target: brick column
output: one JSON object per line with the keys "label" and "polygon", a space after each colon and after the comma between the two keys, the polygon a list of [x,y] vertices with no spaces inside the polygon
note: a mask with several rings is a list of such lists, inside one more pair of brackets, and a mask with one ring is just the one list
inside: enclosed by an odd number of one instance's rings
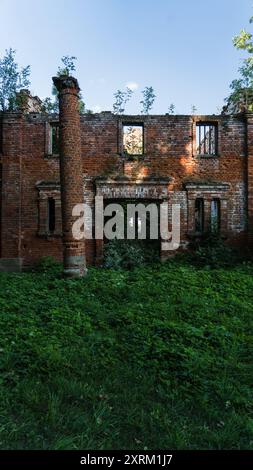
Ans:
{"label": "brick column", "polygon": [[251,113],[246,114],[247,130],[247,199],[248,231],[248,241],[253,244],[253,114]]}
{"label": "brick column", "polygon": [[53,81],[59,93],[59,115],[60,137],[60,169],[61,191],[62,218],[64,257],[64,272],[67,277],[81,277],[86,273],[85,252],[85,247],[84,240],[74,240],[72,233],[72,227],[76,219],[72,214],[74,206],[84,202],[83,173],[81,154],[80,119],[78,100],[79,87],[76,79],[68,76],[62,76],[58,77],[53,77]]}

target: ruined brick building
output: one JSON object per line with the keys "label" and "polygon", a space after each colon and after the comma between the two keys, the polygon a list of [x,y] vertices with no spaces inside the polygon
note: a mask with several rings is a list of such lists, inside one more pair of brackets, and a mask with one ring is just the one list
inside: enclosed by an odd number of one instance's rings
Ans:
{"label": "ruined brick building", "polygon": [[[62,260],[63,249],[70,268],[76,269],[86,256],[87,264],[100,264],[103,254],[103,240],[74,241],[71,237],[72,206],[83,201],[93,206],[95,195],[100,195],[109,200],[140,200],[161,202],[166,200],[181,204],[181,246],[185,248],[191,239],[212,228],[214,224],[226,239],[244,244],[250,241],[253,228],[253,114],[245,112],[235,114],[202,116],[176,115],[115,115],[110,112],[78,115],[78,82],[70,77],[55,78],[60,100],[60,116],[22,110],[15,112],[5,112],[0,115],[0,165],[1,170],[0,189],[0,270],[20,270],[34,263],[43,256],[52,256]],[[135,132],[138,138],[138,146],[131,146],[131,132]],[[58,142],[60,126],[60,148]]]}

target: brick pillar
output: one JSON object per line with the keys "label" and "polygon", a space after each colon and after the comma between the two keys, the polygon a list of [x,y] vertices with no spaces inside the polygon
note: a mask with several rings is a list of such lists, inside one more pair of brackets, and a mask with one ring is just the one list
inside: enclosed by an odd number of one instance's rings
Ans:
{"label": "brick pillar", "polygon": [[246,113],[247,131],[247,187],[247,207],[248,215],[247,213],[248,219],[248,241],[253,244],[253,113]]}
{"label": "brick pillar", "polygon": [[81,277],[86,273],[85,252],[85,247],[84,240],[74,240],[72,233],[72,227],[77,218],[71,215],[75,204],[80,204],[84,202],[83,178],[83,172],[81,154],[80,119],[78,100],[79,87],[76,79],[68,76],[62,76],[60,77],[53,77],[53,81],[59,93],[59,115],[60,137],[60,169],[61,191],[62,218],[64,257],[64,272],[67,277]]}

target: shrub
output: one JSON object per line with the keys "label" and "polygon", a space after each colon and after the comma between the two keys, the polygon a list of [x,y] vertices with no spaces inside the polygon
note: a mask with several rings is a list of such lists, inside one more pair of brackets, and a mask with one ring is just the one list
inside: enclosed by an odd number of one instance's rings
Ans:
{"label": "shrub", "polygon": [[141,247],[126,240],[120,240],[114,239],[105,244],[104,257],[104,265],[106,268],[119,269],[131,269],[144,263],[144,256],[143,251]]}
{"label": "shrub", "polygon": [[227,267],[231,267],[239,262],[242,262],[243,260],[242,254],[237,248],[229,246],[219,235],[215,234],[211,234],[207,233],[202,239],[196,242],[192,245],[194,252],[189,255],[189,259],[191,263],[202,267],[207,266],[211,268]]}
{"label": "shrub", "polygon": [[115,239],[110,241],[105,244],[104,257],[104,267],[108,268],[117,269],[125,269],[130,270],[134,268],[142,265],[146,263],[151,263],[159,261],[159,254],[157,248],[155,244],[151,242],[139,240],[119,240]]}

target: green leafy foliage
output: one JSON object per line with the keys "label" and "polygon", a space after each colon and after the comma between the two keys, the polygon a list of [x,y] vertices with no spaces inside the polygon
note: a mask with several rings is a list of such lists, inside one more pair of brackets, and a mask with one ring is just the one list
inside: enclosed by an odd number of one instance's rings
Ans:
{"label": "green leafy foliage", "polygon": [[159,262],[159,253],[158,248],[154,242],[143,241],[139,240],[119,240],[115,239],[110,241],[105,244],[104,261],[104,267],[108,268],[117,269],[132,269],[138,266],[142,266],[144,263]]}
{"label": "green leafy foliage", "polygon": [[[225,100],[230,107],[233,112],[233,106],[237,105],[237,112],[241,111],[246,109],[251,112],[253,111],[253,43],[253,38],[252,34],[243,29],[240,33],[233,38],[233,44],[236,49],[241,50],[248,52],[249,56],[243,60],[243,65],[238,69],[239,73],[239,78],[232,81],[230,85],[232,92]],[[250,25],[252,22],[252,18],[250,18]],[[234,106],[234,111],[236,108]]]}
{"label": "green leafy foliage", "polygon": [[116,90],[118,91],[114,94],[114,98],[115,100],[113,104],[113,112],[116,114],[122,114],[124,113],[127,102],[129,101],[132,96],[133,92],[133,90],[127,87],[126,91]]}
{"label": "green leafy foliage", "polygon": [[58,99],[53,99],[49,97],[47,97],[42,101],[41,110],[42,112],[47,113],[57,113],[59,112],[59,108]]}
{"label": "green leafy foliage", "polygon": [[182,258],[187,262],[189,262],[193,265],[198,266],[215,269],[216,268],[227,268],[225,267],[233,268],[236,264],[240,264],[247,261],[251,255],[246,251],[243,252],[239,249],[231,246],[224,242],[224,241],[218,234],[212,233],[207,233],[199,240],[197,240],[191,244],[192,249],[193,247],[193,252],[185,253]]}
{"label": "green leafy foliage", "polygon": [[156,264],[127,271],[89,268],[87,277],[77,280],[66,280],[56,276],[50,260],[43,260],[41,272],[19,274],[0,273],[0,448],[5,449],[211,449],[253,449],[252,369],[253,343],[253,267],[250,263],[231,268],[206,270],[176,258],[164,264]]}
{"label": "green leafy foliage", "polygon": [[195,115],[197,112],[197,107],[195,105],[191,105],[191,114]]}
{"label": "green leafy foliage", "polygon": [[153,106],[156,96],[154,92],[154,88],[152,86],[148,87],[147,85],[142,92],[143,96],[143,98],[140,103],[142,106],[141,114],[149,114]]}
{"label": "green leafy foliage", "polygon": [[[56,88],[53,84],[52,91],[53,98],[47,96],[42,102],[42,112],[49,113],[59,113],[59,108],[58,93]],[[78,59],[74,56],[63,56],[61,59],[62,65],[58,67],[57,76],[68,76],[72,74],[76,70],[75,61]],[[86,107],[81,94],[79,91],[79,110],[80,114],[90,113],[92,111],[86,109]]]}
{"label": "green leafy foliage", "polygon": [[172,103],[171,103],[168,108],[168,114],[172,115],[175,114],[175,105]]}
{"label": "green leafy foliage", "polygon": [[[233,43],[236,49],[245,50],[250,54],[252,54],[253,52],[253,47],[252,34],[248,32],[244,29],[243,28],[239,34],[233,38]],[[252,17],[250,20],[250,23],[252,23]]]}
{"label": "green leafy foliage", "polygon": [[58,68],[58,72],[57,73],[59,76],[64,75],[70,76],[69,75],[76,70],[75,61],[78,59],[74,56],[63,56],[61,59],[62,65]]}
{"label": "green leafy foliage", "polygon": [[17,98],[16,94],[23,88],[29,87],[30,83],[29,76],[30,78],[30,66],[19,69],[17,62],[15,62],[15,57],[16,51],[11,48],[5,51],[5,55],[0,59],[0,108],[2,111],[11,110],[15,110],[17,106]]}
{"label": "green leafy foliage", "polygon": [[62,268],[61,263],[57,262],[53,257],[49,256],[45,256],[40,259],[35,266],[35,271],[49,274],[49,273],[54,274],[59,273],[57,272],[62,272]]}
{"label": "green leafy foliage", "polygon": [[232,81],[230,85],[232,92],[229,96],[225,101],[234,105],[241,103],[244,107],[246,107],[248,111],[253,111],[253,62],[245,60],[242,66],[239,68],[240,78]]}

